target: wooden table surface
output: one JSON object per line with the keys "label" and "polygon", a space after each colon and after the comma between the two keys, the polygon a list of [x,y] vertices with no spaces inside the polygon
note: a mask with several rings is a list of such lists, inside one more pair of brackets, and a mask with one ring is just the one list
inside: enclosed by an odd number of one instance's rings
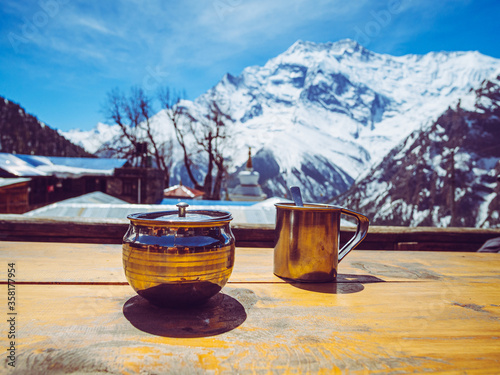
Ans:
{"label": "wooden table surface", "polygon": [[[0,373],[15,374],[224,374],[399,374],[403,373],[484,374],[500,374],[500,255],[483,253],[370,251],[352,251],[340,265],[338,282],[322,284],[290,284],[274,276],[272,249],[237,248],[235,268],[228,284],[202,308],[187,310],[161,309],[151,305],[136,294],[127,283],[122,269],[121,245],[109,245],[57,243],[0,242],[2,308]],[[15,322],[14,332],[9,324],[7,269],[10,263],[15,263]],[[9,366],[10,341],[14,341],[15,367]],[[13,331],[15,340],[7,338]]]}

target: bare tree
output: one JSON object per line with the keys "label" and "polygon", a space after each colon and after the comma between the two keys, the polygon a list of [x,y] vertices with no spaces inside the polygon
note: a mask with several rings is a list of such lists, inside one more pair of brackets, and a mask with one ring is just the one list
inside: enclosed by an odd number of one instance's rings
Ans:
{"label": "bare tree", "polygon": [[[224,151],[225,144],[229,136],[226,122],[230,121],[230,117],[222,111],[220,107],[215,100],[211,100],[209,104],[208,114],[201,120],[197,122],[190,122],[191,131],[197,143],[206,153],[208,157],[207,173],[204,182],[204,192],[211,199],[219,200],[223,179],[226,173]],[[215,180],[213,180],[214,167],[217,169]]]}
{"label": "bare tree", "polygon": [[154,160],[158,168],[163,171],[165,178],[165,184],[169,187],[169,179],[172,162],[173,142],[169,140],[163,142],[159,141],[158,136],[154,133],[150,119],[153,114],[151,99],[145,94],[143,89],[138,87],[132,87],[129,95],[126,95],[118,89],[114,89],[108,93],[106,101],[103,108],[107,118],[119,126],[121,133],[119,139],[112,143],[105,146],[101,151],[113,152],[116,156],[126,158],[133,165],[140,167],[144,167],[149,166],[149,155]]}
{"label": "bare tree", "polygon": [[[180,95],[171,92],[169,88],[164,88],[159,93],[159,99],[174,127],[177,140],[183,152],[184,165],[191,181],[198,190],[204,191],[206,199],[220,200],[222,184],[227,169],[225,164],[227,160],[224,154],[225,145],[229,135],[227,124],[231,119],[221,107],[215,98],[210,101],[207,113],[201,120],[194,117],[180,105]],[[197,164],[192,160],[200,151],[207,156],[207,170],[202,184],[194,177],[193,169]],[[213,172],[216,172],[214,180]]]}
{"label": "bare tree", "polygon": [[162,107],[174,128],[175,132],[176,138],[182,150],[184,164],[189,177],[195,188],[199,190],[204,190],[202,184],[198,181],[194,175],[193,169],[195,165],[193,162],[193,156],[190,152],[190,147],[188,139],[189,138],[189,134],[185,125],[188,122],[195,121],[195,119],[190,116],[179,103],[182,97],[180,93],[171,91],[167,86],[158,90],[158,98]]}

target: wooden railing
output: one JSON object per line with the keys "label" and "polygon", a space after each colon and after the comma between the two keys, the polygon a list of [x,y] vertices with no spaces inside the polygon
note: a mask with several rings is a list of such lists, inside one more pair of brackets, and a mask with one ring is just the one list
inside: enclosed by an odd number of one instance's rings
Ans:
{"label": "wooden railing", "polygon": [[[128,227],[128,219],[63,218],[37,218],[20,215],[0,215],[0,241],[64,242],[87,243],[122,244],[122,238]],[[365,239],[356,249],[383,250],[450,251],[477,251],[484,242],[491,238],[500,237],[500,229],[450,228],[417,227],[415,228],[401,227],[371,226]],[[232,230],[236,238],[237,246],[254,247],[274,247],[274,225],[232,225]],[[341,227],[341,244],[346,241],[354,234],[355,228],[347,227]]]}

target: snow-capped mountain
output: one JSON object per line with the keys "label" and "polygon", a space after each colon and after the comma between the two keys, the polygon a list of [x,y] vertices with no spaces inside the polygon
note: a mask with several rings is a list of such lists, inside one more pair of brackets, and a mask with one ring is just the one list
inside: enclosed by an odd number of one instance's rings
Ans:
{"label": "snow-capped mountain", "polygon": [[109,125],[102,123],[98,123],[93,130],[83,131],[79,129],[73,129],[67,132],[61,132],[63,135],[74,143],[81,146],[87,151],[94,154],[98,152],[99,149],[102,145],[113,141],[120,132],[120,129],[118,125]]}
{"label": "snow-capped mountain", "polygon": [[388,154],[381,163],[374,167],[347,192],[337,201],[365,213],[378,225],[439,226],[500,227],[500,201],[498,197],[500,181],[500,148],[499,144],[500,134],[500,69],[490,80],[484,80],[477,89],[472,90],[460,99],[428,128],[415,131]]}
{"label": "snow-capped mountain", "polygon": [[[232,140],[226,152],[232,159],[233,172],[245,163],[250,146],[254,157],[254,167],[261,175],[260,183],[268,196],[284,196],[291,185],[300,185],[307,201],[326,201],[347,190],[357,177],[384,156],[403,139],[415,130],[432,124],[446,109],[492,74],[500,65],[500,60],[485,56],[477,52],[435,52],[424,55],[391,56],[372,52],[351,40],[320,44],[298,41],[282,54],[270,60],[263,66],[249,66],[238,76],[226,74],[218,84],[194,101],[180,102],[194,118],[198,118],[206,109],[210,100],[215,99],[222,108],[226,108],[233,121],[231,128]],[[154,120],[166,137],[173,137],[165,118],[160,111]],[[76,134],[64,133],[68,138],[77,142]]]}

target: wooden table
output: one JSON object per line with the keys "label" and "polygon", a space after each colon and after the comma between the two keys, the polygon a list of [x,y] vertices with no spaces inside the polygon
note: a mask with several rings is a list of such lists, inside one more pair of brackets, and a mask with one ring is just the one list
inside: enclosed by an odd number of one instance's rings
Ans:
{"label": "wooden table", "polygon": [[[354,251],[342,262],[337,283],[317,284],[290,284],[274,276],[272,270],[272,249],[237,248],[235,267],[229,283],[203,308],[188,310],[158,309],[141,299],[126,282],[122,269],[120,245],[106,245],[58,243],[0,242],[2,297],[0,373],[25,374],[164,374],[236,373],[241,374],[398,374],[402,373],[491,374],[500,372],[500,254],[434,252]],[[7,272],[9,263],[15,263],[15,315],[9,315]],[[7,365],[10,346],[14,346],[15,368]],[[6,338],[13,332],[16,340]],[[14,326],[7,321],[14,317]]]}

